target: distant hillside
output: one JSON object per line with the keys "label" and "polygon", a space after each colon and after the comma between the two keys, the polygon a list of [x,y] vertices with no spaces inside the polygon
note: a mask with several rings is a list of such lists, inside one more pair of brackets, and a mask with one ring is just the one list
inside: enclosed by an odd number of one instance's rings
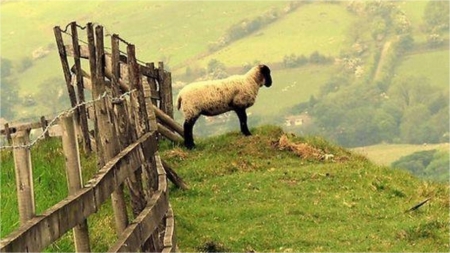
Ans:
{"label": "distant hillside", "polygon": [[[60,2],[16,1],[3,4],[1,10],[2,27],[2,73],[5,59],[10,60],[11,76],[2,80],[2,101],[12,100],[0,108],[10,108],[11,115],[2,115],[9,121],[57,113],[68,106],[60,63],[55,49],[52,28],[56,25],[63,26],[74,20],[82,25],[90,21],[104,25],[108,33],[117,33],[137,46],[137,55],[140,60],[151,62],[164,61],[166,67],[171,70],[175,86],[174,97],[183,85],[198,79],[218,78],[243,72],[251,66],[263,62],[273,69],[274,85],[269,89],[262,89],[255,105],[250,110],[249,120],[253,126],[267,123],[281,125],[290,117],[306,114],[312,119],[307,127],[299,125],[289,129],[295,132],[321,135],[348,148],[381,143],[436,143],[448,141],[448,76],[449,62],[447,46],[449,36],[444,24],[433,22],[445,16],[445,1],[420,2],[416,1],[361,1],[223,2],[218,9],[217,3],[205,1],[172,2],[134,1],[70,1]],[[206,127],[201,119],[196,128],[197,134],[212,135],[235,129],[235,116],[219,121],[217,128]],[[401,94],[402,89],[410,91],[411,95],[404,98]],[[178,113],[176,120],[183,121]]]}

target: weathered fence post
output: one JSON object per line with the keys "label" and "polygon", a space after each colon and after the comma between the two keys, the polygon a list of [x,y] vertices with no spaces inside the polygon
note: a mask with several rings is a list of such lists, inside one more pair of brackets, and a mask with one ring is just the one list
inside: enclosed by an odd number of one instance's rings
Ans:
{"label": "weathered fence post", "polygon": [[[116,135],[114,126],[110,117],[113,113],[109,111],[109,106],[106,104],[112,102],[105,96],[104,98],[94,104],[97,126],[99,137],[98,136],[99,142],[97,145],[101,145],[102,149],[102,157],[99,156],[100,166],[102,166],[116,155],[119,153],[119,143]],[[105,70],[103,31],[103,27],[98,25],[95,29],[96,41],[96,72],[90,75],[95,76],[92,86],[92,96],[95,98],[103,94],[106,90],[104,77],[105,77],[104,68]],[[117,234],[118,236],[125,230],[128,225],[128,219],[123,189],[123,185],[120,185],[118,189],[111,194],[115,219]]]}
{"label": "weathered fence post", "polygon": [[160,107],[162,111],[168,115],[172,118],[173,118],[173,107],[171,81],[171,77],[170,73],[166,73],[164,70],[164,66],[163,62],[159,62],[158,66],[159,82],[160,87],[158,88],[160,89],[161,103]]}
{"label": "weathered fence post", "polygon": [[[35,215],[35,208],[34,191],[32,171],[31,154],[29,147],[23,147],[14,149],[14,161],[15,165],[16,185],[17,189],[18,201],[20,220],[20,224],[23,224],[30,219]],[[16,133],[12,138],[14,146],[18,146],[25,145],[29,144],[29,130],[24,130]]]}
{"label": "weathered fence post", "polygon": [[[61,118],[62,136],[62,141],[66,164],[66,169],[67,179],[68,183],[69,195],[75,194],[79,190],[82,188],[82,182],[81,169],[78,144],[75,130],[74,123],[73,115],[72,115]],[[87,220],[86,219],[81,223],[73,228],[75,245],[76,252],[90,252],[90,246],[88,228]]]}
{"label": "weathered fence post", "polygon": [[5,123],[4,128],[6,138],[9,145],[12,143],[12,139],[10,130],[9,125],[8,123]]}
{"label": "weathered fence post", "polygon": [[[128,43],[127,48],[129,81],[130,91],[134,91],[130,95],[130,100],[131,104],[130,109],[130,113],[132,124],[134,123],[137,138],[138,138],[149,131],[148,119],[146,110],[142,84],[141,81],[139,67],[136,60],[135,51],[135,46]],[[136,218],[146,205],[146,200],[144,195],[142,183],[142,169],[140,169],[135,171],[134,175],[130,175],[129,179],[127,182],[130,189],[130,194],[132,199],[133,212]]]}
{"label": "weathered fence post", "polygon": [[[154,78],[147,78],[149,84],[150,92],[154,97],[151,97],[152,104],[156,106],[158,106],[158,100],[155,96],[159,94],[157,84]],[[152,73],[156,73],[153,61],[152,63],[147,63],[146,66],[150,69]]]}
{"label": "weathered fence post", "polygon": [[54,33],[59,54],[62,66],[68,92],[72,108],[73,107],[75,107],[77,103],[76,101],[76,97],[75,90],[71,83],[72,81],[69,64],[68,65],[67,55],[62,37],[62,32],[60,27],[56,26],[55,28],[54,26]]}
{"label": "weathered fence post", "polygon": [[45,118],[45,116],[41,116],[40,120],[42,129],[44,131],[44,135],[46,139],[49,138],[49,131],[45,132],[45,131],[47,127],[48,126],[47,121]]}
{"label": "weathered fence post", "polygon": [[[85,102],[84,91],[84,86],[81,66],[80,55],[80,49],[78,39],[77,25],[74,21],[71,24],[72,39],[74,55],[75,66],[76,72],[76,83],[77,87],[78,103],[81,104]],[[81,132],[83,138],[84,150],[88,153],[92,151],[90,140],[88,127],[87,120],[86,105],[80,105],[78,109],[79,115],[80,120],[79,120]]]}

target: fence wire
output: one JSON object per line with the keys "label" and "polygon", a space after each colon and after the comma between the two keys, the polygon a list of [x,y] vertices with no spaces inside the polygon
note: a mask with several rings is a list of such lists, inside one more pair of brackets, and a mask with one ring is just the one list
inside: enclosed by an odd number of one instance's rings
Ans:
{"label": "fence wire", "polygon": [[106,92],[105,92],[96,99],[80,103],[71,108],[61,112],[48,123],[47,126],[39,136],[28,144],[17,145],[13,145],[1,146],[0,150],[25,149],[30,149],[39,141],[45,138],[45,136],[49,131],[52,126],[56,124],[57,121],[61,118],[69,115],[73,113],[80,107],[89,105],[108,97],[111,99],[112,103],[117,103],[118,101],[122,101],[128,96],[132,93],[136,91],[136,89],[132,90],[124,93],[117,97],[112,96]]}

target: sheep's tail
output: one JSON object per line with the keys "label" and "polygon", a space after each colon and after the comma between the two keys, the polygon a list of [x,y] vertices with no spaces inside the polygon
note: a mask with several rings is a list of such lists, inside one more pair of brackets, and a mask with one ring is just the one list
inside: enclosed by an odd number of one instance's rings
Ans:
{"label": "sheep's tail", "polygon": [[181,96],[178,96],[177,101],[177,110],[180,110],[181,106],[182,99]]}

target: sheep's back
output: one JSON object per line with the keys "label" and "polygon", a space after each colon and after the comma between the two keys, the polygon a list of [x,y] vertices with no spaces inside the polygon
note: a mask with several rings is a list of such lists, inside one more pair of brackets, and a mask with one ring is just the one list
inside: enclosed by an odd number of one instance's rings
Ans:
{"label": "sheep's back", "polygon": [[180,91],[179,95],[182,99],[181,109],[185,116],[185,118],[192,118],[202,114],[209,116],[217,115],[228,111],[236,107],[246,108],[254,104],[259,87],[252,79],[247,78],[244,76],[236,75],[226,79],[218,80],[203,81],[189,84]]}
{"label": "sheep's back", "polygon": [[204,114],[210,116],[221,114],[229,110],[229,106],[236,92],[235,88],[223,82],[218,82],[221,80],[215,80],[211,81],[192,83],[187,86],[180,91],[179,95],[182,99],[181,109],[187,119],[200,114]]}

